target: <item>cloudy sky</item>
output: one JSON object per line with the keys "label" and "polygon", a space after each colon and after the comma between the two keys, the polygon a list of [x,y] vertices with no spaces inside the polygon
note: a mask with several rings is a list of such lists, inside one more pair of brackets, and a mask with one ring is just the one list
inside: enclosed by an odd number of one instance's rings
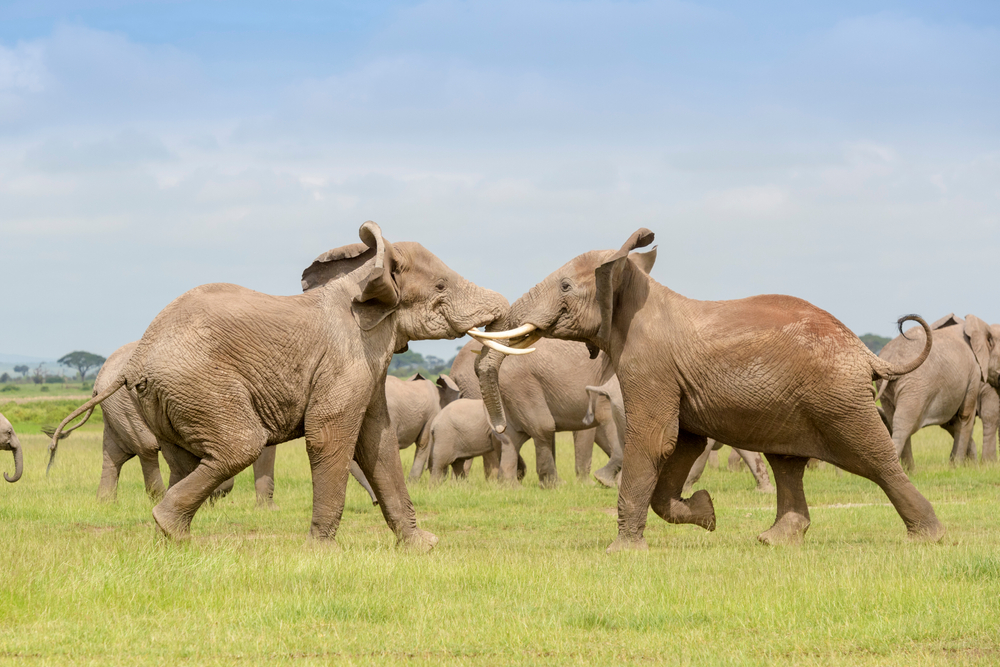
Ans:
{"label": "cloudy sky", "polygon": [[[379,222],[389,240],[418,240],[469,279],[514,299],[568,259],[589,249],[618,247],[640,225],[655,231],[660,251],[653,277],[684,295],[705,300],[774,292],[798,295],[833,313],[855,331],[890,335],[897,316],[915,311],[931,319],[952,311],[1000,322],[1000,303],[993,272],[1000,248],[1000,4],[993,2],[553,2],[545,0],[388,2],[163,2],[26,0],[0,3],[0,353],[54,358],[77,348],[106,354],[139,336],[162,307],[193,285],[228,281],[278,295],[298,292],[301,271],[322,251],[357,240],[357,229],[367,218]],[[413,345],[416,350],[450,357],[456,342]]]}

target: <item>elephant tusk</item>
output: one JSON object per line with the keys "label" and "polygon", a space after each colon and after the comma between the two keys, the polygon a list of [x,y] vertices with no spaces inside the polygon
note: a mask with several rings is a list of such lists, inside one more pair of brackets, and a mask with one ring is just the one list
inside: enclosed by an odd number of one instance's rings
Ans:
{"label": "elephant tusk", "polygon": [[502,339],[511,339],[533,332],[537,327],[532,324],[524,324],[519,327],[507,331],[497,332],[488,332],[480,331],[474,327],[466,333],[471,336],[480,340],[487,339],[497,340]]}
{"label": "elephant tusk", "polygon": [[518,349],[510,347],[489,339],[479,341],[485,346],[507,355],[520,355],[529,354],[535,351],[535,348]]}
{"label": "elephant tusk", "polygon": [[510,347],[518,349],[525,349],[542,338],[542,334],[536,332],[526,337],[522,340],[515,342],[511,342]]}

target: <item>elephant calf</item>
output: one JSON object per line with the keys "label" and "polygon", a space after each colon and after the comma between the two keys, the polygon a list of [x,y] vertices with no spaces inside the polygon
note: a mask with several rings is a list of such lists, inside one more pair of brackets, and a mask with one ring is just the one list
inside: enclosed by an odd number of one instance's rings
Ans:
{"label": "elephant calf", "polygon": [[455,477],[465,477],[467,473],[465,466],[466,462],[477,456],[484,456],[493,454],[499,450],[499,444],[488,421],[482,399],[458,399],[445,407],[436,417],[430,427],[430,459],[431,481],[436,482],[442,481],[447,475],[447,468],[451,466]]}
{"label": "elephant calf", "polygon": [[13,478],[4,473],[4,477],[7,481],[12,483],[18,481],[22,475],[23,467],[23,453],[21,444],[10,422],[0,413],[0,449],[13,451],[15,465],[15,470]]}
{"label": "elephant calf", "polygon": [[431,425],[437,415],[448,405],[462,395],[460,389],[448,375],[441,375],[436,382],[425,379],[419,373],[407,381],[393,376],[386,376],[386,399],[391,423],[395,431],[400,451],[415,443],[416,451],[409,475],[410,482],[419,479],[427,465],[428,460]]}

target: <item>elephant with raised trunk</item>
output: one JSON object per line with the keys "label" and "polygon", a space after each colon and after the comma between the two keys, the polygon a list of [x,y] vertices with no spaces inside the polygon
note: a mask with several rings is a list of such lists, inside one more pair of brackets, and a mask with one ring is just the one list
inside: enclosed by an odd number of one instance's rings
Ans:
{"label": "elephant with raised trunk", "polygon": [[21,478],[23,470],[23,451],[22,446],[10,422],[0,413],[0,450],[7,450],[13,452],[15,466],[15,470],[12,477],[5,472],[4,477],[6,481],[11,483],[16,482]]}
{"label": "elephant with raised trunk", "polygon": [[410,340],[454,338],[504,317],[509,306],[502,296],[468,282],[418,243],[388,243],[377,224],[367,221],[360,229],[361,241],[322,253],[303,273],[303,294],[273,297],[230,284],[202,285],[177,298],[153,320],[124,369],[109,388],[67,417],[53,436],[52,454],[65,424],[122,388],[135,391],[137,406],[163,452],[184,469],[152,511],[158,529],[171,539],[187,538],[194,514],[219,484],[253,463],[266,447],[305,436],[313,483],[312,538],[334,539],[343,511],[350,460],[356,459],[375,492],[385,520],[399,542],[423,550],[432,548],[438,538],[419,528],[403,475],[395,432],[390,423],[385,394],[386,371],[394,352],[403,351]]}
{"label": "elephant with raised trunk", "polygon": [[[631,253],[653,242],[653,232],[641,228],[617,251],[593,251],[577,257],[544,279],[510,307],[507,331],[473,332],[496,345],[478,364],[484,398],[495,431],[507,428],[497,380],[506,353],[520,353],[539,336],[585,342],[595,358],[602,351],[611,361],[621,385],[627,423],[618,502],[618,536],[608,550],[646,548],[643,534],[649,507],[670,523],[690,523],[714,530],[715,512],[709,493],[701,489],[685,500],[680,493],[692,464],[704,451],[709,437],[743,449],[764,452],[773,470],[777,489],[777,513],[773,526],[758,537],[764,544],[801,542],[810,523],[803,487],[803,472],[810,457],[820,458],[877,483],[888,496],[912,537],[938,541],[945,532],[929,502],[917,491],[900,466],[895,448],[873,402],[873,379],[895,379],[918,368],[931,351],[931,336],[913,358],[893,365],[871,353],[851,331],[830,314],[802,300],[790,296],[766,295],[730,301],[697,301],[683,297],[648,276],[656,252]],[[928,334],[929,326],[916,315],[900,319],[918,321]]]}
{"label": "elephant with raised trunk", "polygon": [[[972,435],[977,413],[982,417],[984,428],[983,461],[996,460],[997,401],[996,390],[1000,368],[1000,325],[989,325],[974,315],[967,315],[965,320],[950,314],[931,324],[933,348],[925,363],[912,373],[897,379],[880,383],[881,410],[905,469],[914,469],[910,437],[924,426],[939,425],[953,436],[953,444],[950,459],[953,464],[962,464],[969,453],[975,461],[975,446]],[[893,364],[911,355],[924,344],[924,331],[914,328],[895,338],[883,347],[878,356]]]}

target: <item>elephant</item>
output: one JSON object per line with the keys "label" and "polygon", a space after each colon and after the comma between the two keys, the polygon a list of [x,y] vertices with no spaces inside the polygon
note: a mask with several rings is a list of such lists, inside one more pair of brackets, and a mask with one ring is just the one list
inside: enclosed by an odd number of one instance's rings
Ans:
{"label": "elephant", "polygon": [[[145,423],[137,405],[134,391],[118,391],[109,396],[101,405],[104,417],[102,474],[97,493],[98,501],[112,501],[116,499],[120,473],[124,464],[134,457],[139,457],[147,495],[156,502],[165,492],[159,465],[159,446],[156,437]],[[275,447],[266,447],[253,464],[257,505],[273,508]],[[95,380],[92,395],[96,396],[105,391],[124,368],[138,344],[137,340],[118,348],[108,357]],[[234,485],[234,478],[228,478],[213,491],[211,498],[223,497],[231,491]],[[83,419],[72,427],[62,432],[60,439],[64,439],[88,420],[92,413],[93,409],[87,411]],[[363,476],[359,480],[374,502],[374,495]],[[171,469],[170,484],[179,481],[180,472]],[[359,474],[356,463],[352,462],[351,473]],[[42,428],[51,438],[55,429]]]}
{"label": "elephant", "polygon": [[[535,353],[511,359],[504,367],[500,382],[503,403],[512,420],[509,432],[498,436],[501,443],[501,460],[509,460],[510,466],[500,466],[500,480],[514,484],[519,480],[520,448],[529,438],[533,439],[536,451],[536,470],[543,489],[559,484],[555,463],[555,433],[559,431],[575,431],[576,471],[578,478],[587,478],[590,473],[590,458],[594,442],[612,458],[617,437],[614,424],[607,406],[590,422],[585,422],[589,401],[585,387],[589,384],[602,384],[611,374],[610,363],[603,355],[592,361],[583,345],[567,341],[539,339]],[[457,355],[451,370],[452,377],[468,398],[478,397],[479,391],[466,391],[467,386],[477,383],[474,365],[483,345],[471,340]],[[610,463],[594,474],[605,485],[612,486],[616,471]]]}
{"label": "elephant", "polygon": [[183,473],[151,511],[158,530],[169,539],[188,539],[192,518],[214,488],[257,460],[265,447],[305,436],[313,483],[313,507],[309,535],[316,540],[334,540],[344,508],[349,463],[354,457],[372,486],[387,524],[400,544],[423,552],[434,547],[438,537],[419,528],[403,475],[395,433],[390,424],[385,391],[386,372],[394,352],[404,352],[410,340],[453,339],[505,316],[509,303],[500,295],[467,281],[418,243],[386,241],[378,225],[369,220],[360,227],[361,242],[335,248],[319,256],[302,274],[303,294],[275,297],[230,284],[206,284],[181,295],[154,318],[125,367],[106,390],[66,417],[52,438],[50,464],[56,452],[58,436],[67,423],[123,387],[135,393],[137,406],[171,467]]}
{"label": "elephant", "polygon": [[[608,382],[599,387],[587,386],[586,389],[590,395],[590,406],[588,410],[588,416],[595,411],[599,398],[609,401],[611,411],[615,421],[618,438],[614,450],[616,454],[616,467],[620,474],[622,459],[623,437],[626,430],[624,404],[617,376],[613,376]],[[730,457],[735,456],[737,461],[744,460],[756,481],[756,489],[763,493],[774,493],[775,489],[770,481],[765,463],[759,453],[733,448]],[[699,480],[712,453],[721,448],[723,444],[709,438],[705,450],[693,464],[683,487],[683,492],[689,492],[695,483]],[[730,460],[730,469],[737,469]]]}
{"label": "elephant", "polygon": [[646,548],[644,533],[648,508],[670,523],[691,523],[713,531],[716,521],[710,494],[703,489],[682,500],[681,491],[693,462],[705,451],[708,437],[748,450],[763,452],[772,468],[778,493],[775,523],[757,539],[766,544],[801,543],[810,521],[803,488],[803,472],[810,457],[820,458],[877,483],[889,497],[911,538],[938,541],[945,532],[931,505],[906,476],[873,400],[873,380],[898,378],[918,368],[928,358],[932,343],[929,325],[916,315],[906,315],[897,322],[918,321],[928,335],[913,358],[893,364],[871,353],[855,334],[830,314],[801,299],[780,295],[764,295],[729,301],[689,300],[648,276],[657,252],[631,253],[652,243],[654,233],[644,228],[634,233],[619,251],[593,251],[580,255],[535,285],[509,308],[505,330],[476,331],[472,335],[494,346],[477,364],[483,394],[493,428],[502,433],[507,426],[498,378],[508,354],[521,354],[539,337],[585,342],[593,358],[604,352],[621,382],[627,425],[618,502],[618,534],[608,551]]}
{"label": "elephant", "polygon": [[[975,445],[971,437],[977,412],[983,417],[984,429],[983,460],[996,460],[996,429],[998,406],[993,400],[1000,370],[1000,325],[989,325],[974,315],[967,315],[964,320],[950,314],[931,324],[933,348],[926,362],[912,373],[894,380],[880,382],[878,396],[881,400],[881,410],[904,468],[912,470],[914,466],[910,438],[918,429],[931,425],[939,425],[953,436],[953,446],[950,457],[952,464],[962,464],[969,453],[975,461]],[[879,357],[893,364],[923,345],[923,332],[914,328],[890,341],[879,353]]]}
{"label": "elephant", "polygon": [[500,448],[500,444],[492,430],[481,399],[471,399],[461,398],[446,406],[435,418],[430,427],[430,469],[432,482],[441,482],[446,476],[450,465],[456,478],[463,478],[467,476],[466,462],[475,457],[494,453]]}
{"label": "elephant", "polygon": [[16,482],[21,478],[23,470],[23,449],[11,423],[5,418],[3,414],[0,414],[0,450],[7,450],[12,451],[14,458],[15,466],[15,470],[12,477],[5,472],[4,477],[6,481],[12,483]]}
{"label": "elephant", "polygon": [[448,375],[441,375],[435,383],[418,374],[408,380],[403,380],[393,376],[386,376],[386,398],[391,422],[395,428],[399,450],[405,449],[416,442],[416,451],[409,475],[411,481],[418,480],[426,467],[430,450],[429,446],[431,429],[431,425],[437,415],[449,404],[460,397],[461,393],[460,389]]}

